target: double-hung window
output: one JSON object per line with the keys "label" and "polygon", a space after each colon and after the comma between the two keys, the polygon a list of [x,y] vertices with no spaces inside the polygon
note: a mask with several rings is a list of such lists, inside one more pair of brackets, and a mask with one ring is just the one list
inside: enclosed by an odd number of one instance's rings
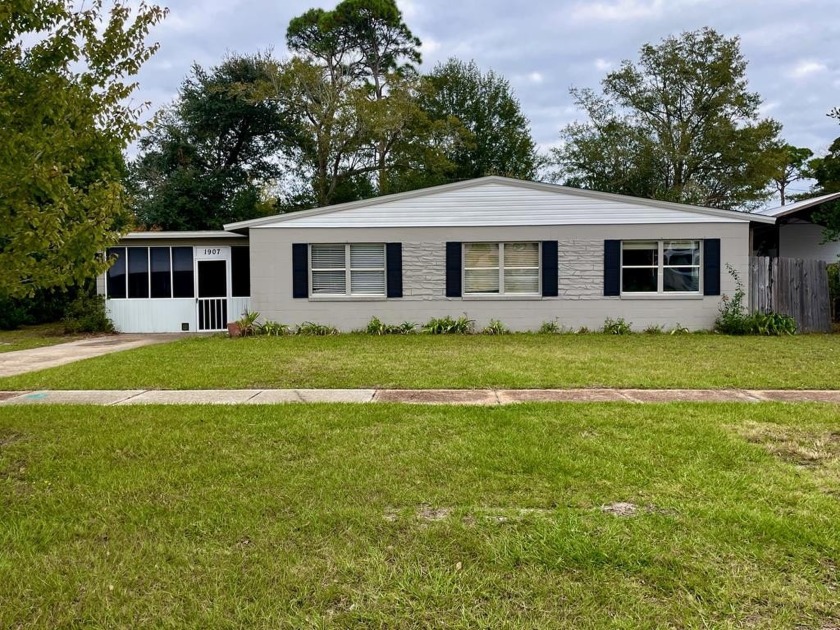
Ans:
{"label": "double-hung window", "polygon": [[312,296],[386,296],[385,244],[311,244],[310,249],[311,291]]}
{"label": "double-hung window", "polygon": [[511,242],[509,243],[464,243],[464,295],[540,295],[540,242]]}
{"label": "double-hung window", "polygon": [[701,240],[661,240],[659,241],[623,241],[621,252],[621,293],[676,293],[699,294],[701,290]]}

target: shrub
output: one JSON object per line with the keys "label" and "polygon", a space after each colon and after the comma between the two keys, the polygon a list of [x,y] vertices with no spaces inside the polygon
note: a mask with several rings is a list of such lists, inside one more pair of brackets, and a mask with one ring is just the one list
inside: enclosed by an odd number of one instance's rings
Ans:
{"label": "shrub", "polygon": [[474,329],[474,321],[469,319],[465,315],[455,319],[449,316],[441,318],[433,318],[426,323],[423,327],[423,331],[430,334],[471,334]]}
{"label": "shrub", "polygon": [[606,334],[621,335],[630,334],[632,331],[631,327],[633,323],[628,323],[622,318],[615,319],[607,318],[604,323],[602,331]]}
{"label": "shrub", "polygon": [[110,333],[114,332],[113,324],[106,314],[104,296],[82,293],[68,305],[63,318],[64,329],[66,334],[79,333]]}
{"label": "shrub", "polygon": [[257,333],[258,329],[256,322],[259,317],[259,312],[253,312],[246,310],[242,315],[242,317],[236,322],[239,327],[241,336],[252,336]]}
{"label": "shrub", "polygon": [[663,326],[656,324],[652,324],[648,326],[642,331],[646,334],[659,334],[663,333]]}
{"label": "shrub", "polygon": [[827,266],[829,289],[829,297],[832,321],[836,322],[840,320],[840,262],[828,264]]}
{"label": "shrub", "polygon": [[773,336],[786,334],[791,335],[797,331],[797,324],[794,318],[788,315],[773,312],[761,313],[747,313],[743,304],[744,294],[743,285],[737,272],[731,265],[727,264],[727,270],[734,280],[736,285],[736,289],[732,297],[722,296],[718,317],[715,322],[715,331],[725,334],[734,335],[768,335]]}
{"label": "shrub", "polygon": [[298,326],[294,334],[300,335],[315,336],[322,336],[337,335],[339,331],[335,327],[323,324],[319,324],[312,322],[304,322]]}
{"label": "shrub", "polygon": [[589,328],[585,326],[581,326],[576,332],[575,330],[575,334],[588,334],[591,332]]}
{"label": "shrub", "polygon": [[387,324],[382,322],[379,318],[374,316],[368,324],[364,332],[368,334],[377,335],[404,334],[408,334],[414,332],[417,326],[415,323],[406,321],[401,324]]}
{"label": "shrub", "polygon": [[491,319],[489,323],[482,331],[483,334],[492,335],[498,335],[509,334],[510,330],[500,321],[495,319]]}
{"label": "shrub", "polygon": [[29,321],[28,311],[19,301],[10,299],[0,299],[0,330],[13,330]]}
{"label": "shrub", "polygon": [[268,320],[262,324],[257,325],[256,330],[256,334],[268,336],[284,336],[290,334],[291,331],[289,326],[272,320]]}
{"label": "shrub", "polygon": [[561,328],[557,322],[556,317],[554,320],[546,321],[541,324],[538,330],[539,333],[544,334],[556,334],[561,332]]}
{"label": "shrub", "polygon": [[686,327],[682,326],[681,324],[677,323],[675,327],[669,331],[669,335],[674,335],[687,334],[691,331]]}

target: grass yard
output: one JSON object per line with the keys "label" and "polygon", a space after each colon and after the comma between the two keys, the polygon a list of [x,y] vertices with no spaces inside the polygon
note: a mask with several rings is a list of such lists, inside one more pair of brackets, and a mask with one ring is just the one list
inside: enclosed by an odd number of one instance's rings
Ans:
{"label": "grass yard", "polygon": [[813,405],[672,405],[582,404],[481,408],[380,405],[327,406],[83,408],[58,406],[0,409],[0,627],[316,627],[659,628],[664,627],[835,628],[840,622],[838,602],[840,545],[840,427],[836,407]]}
{"label": "grass yard", "polygon": [[63,323],[52,323],[43,325],[23,326],[17,330],[7,331],[0,331],[0,353],[40,347],[63,343],[80,339],[84,335],[65,335]]}
{"label": "grass yard", "polygon": [[835,389],[840,387],[840,336],[810,335],[774,338],[704,335],[544,335],[470,336],[372,336],[355,334],[330,337],[245,338],[197,337],[118,353],[0,381],[0,389],[136,389],[281,388],[570,388],[574,387]]}

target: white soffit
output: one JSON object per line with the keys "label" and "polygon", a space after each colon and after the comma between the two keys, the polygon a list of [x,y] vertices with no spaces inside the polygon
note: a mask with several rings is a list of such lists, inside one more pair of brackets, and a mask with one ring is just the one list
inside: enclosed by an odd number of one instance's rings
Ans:
{"label": "white soffit", "polygon": [[369,205],[354,204],[350,207],[298,216],[282,214],[277,222],[267,221],[251,228],[351,228],[466,227],[483,226],[494,227],[557,225],[727,223],[742,223],[750,220],[750,215],[713,210],[708,212],[638,203],[632,198],[611,195],[607,198],[584,193],[570,194],[558,186],[552,190],[495,182],[484,182],[475,186],[452,188],[423,195],[403,196]]}

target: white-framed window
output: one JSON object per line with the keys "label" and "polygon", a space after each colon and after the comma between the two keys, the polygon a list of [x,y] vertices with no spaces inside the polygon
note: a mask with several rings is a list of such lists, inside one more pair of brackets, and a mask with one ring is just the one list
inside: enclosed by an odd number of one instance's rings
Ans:
{"label": "white-framed window", "polygon": [[509,242],[503,243],[481,242],[479,243],[464,243],[464,250],[464,295],[540,295],[540,271],[541,247],[539,242]]}
{"label": "white-framed window", "polygon": [[311,296],[386,296],[386,286],[385,245],[381,243],[365,244],[310,244]]}
{"label": "white-framed window", "polygon": [[702,249],[700,240],[654,240],[649,241],[622,241],[621,260],[621,293],[647,293],[651,294],[668,293],[699,294],[701,290]]}

